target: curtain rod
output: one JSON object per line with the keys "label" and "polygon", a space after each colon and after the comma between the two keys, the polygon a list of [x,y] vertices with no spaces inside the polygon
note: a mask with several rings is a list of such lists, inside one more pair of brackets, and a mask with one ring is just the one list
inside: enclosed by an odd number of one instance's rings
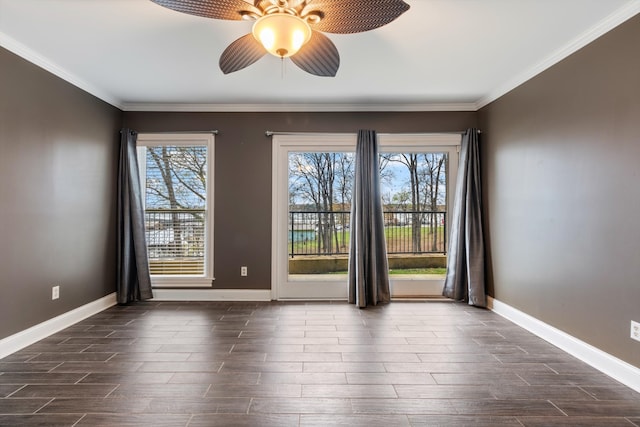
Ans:
{"label": "curtain rod", "polygon": [[[376,135],[382,135],[386,136],[393,135],[440,135],[438,134],[445,135],[453,135],[458,134],[462,135],[462,134],[466,133],[466,129],[465,131],[453,131],[431,132],[417,132],[401,133],[403,132],[395,133],[379,133]],[[478,129],[476,129],[478,133],[482,133],[482,131]]]}
{"label": "curtain rod", "polygon": [[[377,135],[426,135],[449,134],[463,134],[467,131],[445,131],[443,132],[429,132],[407,133],[380,133]],[[316,135],[322,132],[289,132],[271,131],[267,130],[264,135],[268,137],[275,135]],[[342,133],[342,135],[354,135],[357,133]],[[476,131],[479,133],[482,133],[481,129]]]}
{"label": "curtain rod", "polygon": [[139,132],[137,133],[148,134],[207,134],[212,133],[210,134],[218,135],[219,131],[217,130],[208,130],[204,131],[169,131],[147,132]]}

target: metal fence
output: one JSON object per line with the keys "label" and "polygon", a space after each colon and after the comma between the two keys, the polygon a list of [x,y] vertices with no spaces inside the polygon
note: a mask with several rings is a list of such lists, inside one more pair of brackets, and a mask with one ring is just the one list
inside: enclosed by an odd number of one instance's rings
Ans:
{"label": "metal fence", "polygon": [[[289,235],[288,239],[289,255],[292,259],[297,255],[345,255],[349,253],[350,223],[350,212],[344,211],[289,211]],[[383,211],[387,250],[388,254],[414,254],[447,253],[447,228],[445,211],[411,211],[407,212]]]}
{"label": "metal fence", "polygon": [[204,274],[205,236],[205,210],[195,210],[146,209],[145,214],[145,232],[148,250],[148,255],[151,274],[164,274],[168,275],[183,274]]}
{"label": "metal fence", "polygon": [[[145,213],[145,230],[151,274],[157,275],[196,274],[204,274],[205,256],[205,210],[195,210],[147,209]],[[347,255],[349,251],[350,227],[350,211],[291,211],[289,218],[289,256],[312,255],[318,256]],[[406,212],[384,211],[384,221],[387,250],[388,254],[412,254],[447,253],[447,240],[446,211],[416,211]]]}

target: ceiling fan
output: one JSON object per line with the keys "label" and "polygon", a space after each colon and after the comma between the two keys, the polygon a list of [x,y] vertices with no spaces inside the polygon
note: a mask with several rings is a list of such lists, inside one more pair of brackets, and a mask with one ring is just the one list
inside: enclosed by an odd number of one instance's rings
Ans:
{"label": "ceiling fan", "polygon": [[336,75],[340,62],[340,57],[336,47],[330,39],[321,32],[348,34],[368,31],[388,24],[410,8],[403,0],[191,0],[150,0],[155,3],[178,12],[209,18],[228,20],[251,20],[255,22],[251,33],[241,37],[230,44],[220,56],[219,65],[225,75],[245,68],[269,53],[283,59],[289,57],[295,65],[307,72],[317,76],[332,77]]}

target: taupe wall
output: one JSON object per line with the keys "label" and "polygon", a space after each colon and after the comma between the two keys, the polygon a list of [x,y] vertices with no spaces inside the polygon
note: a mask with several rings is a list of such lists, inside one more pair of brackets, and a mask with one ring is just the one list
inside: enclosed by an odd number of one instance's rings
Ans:
{"label": "taupe wall", "polygon": [[630,339],[630,320],[640,321],[640,56],[640,15],[629,21],[480,111],[479,122],[482,129],[482,150],[484,177],[484,199],[488,214],[489,281],[492,296],[640,368],[640,343]]}
{"label": "taupe wall", "polygon": [[[215,215],[214,248],[215,288],[271,289],[271,149],[271,138],[265,137],[265,131],[320,132],[356,133],[360,129],[374,129],[380,133],[459,131],[476,125],[476,112],[398,113],[157,113],[125,112],[124,117],[125,126],[140,132],[208,130],[215,129],[220,130],[215,140]],[[248,266],[249,273],[248,277],[240,277],[239,272],[242,265]]]}
{"label": "taupe wall", "polygon": [[[117,165],[117,145],[122,113],[45,71],[0,48],[0,339],[100,298],[115,291],[115,176]],[[51,301],[51,288],[55,283],[61,285],[61,298]]]}

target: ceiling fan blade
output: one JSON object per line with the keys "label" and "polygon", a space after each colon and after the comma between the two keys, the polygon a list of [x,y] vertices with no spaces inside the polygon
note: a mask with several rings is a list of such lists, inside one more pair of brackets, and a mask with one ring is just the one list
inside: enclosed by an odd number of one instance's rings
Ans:
{"label": "ceiling fan blade", "polygon": [[311,38],[296,54],[290,57],[291,61],[301,69],[313,75],[324,77],[335,77],[340,64],[340,58],[338,50],[331,40],[321,33],[313,30]]}
{"label": "ceiling fan blade", "polygon": [[391,22],[408,10],[410,6],[402,0],[311,0],[302,11],[303,16],[312,11],[321,11],[324,16],[320,22],[311,25],[314,30],[332,33],[347,34],[368,31],[385,25]]}
{"label": "ceiling fan blade", "polygon": [[262,12],[252,5],[242,0],[151,0],[152,2],[175,11],[202,17],[226,20],[242,20],[244,15],[261,16]]}
{"label": "ceiling fan blade", "polygon": [[219,61],[219,65],[224,74],[228,74],[242,69],[254,63],[261,58],[267,53],[263,46],[254,38],[251,33],[241,37],[230,44],[221,55]]}

